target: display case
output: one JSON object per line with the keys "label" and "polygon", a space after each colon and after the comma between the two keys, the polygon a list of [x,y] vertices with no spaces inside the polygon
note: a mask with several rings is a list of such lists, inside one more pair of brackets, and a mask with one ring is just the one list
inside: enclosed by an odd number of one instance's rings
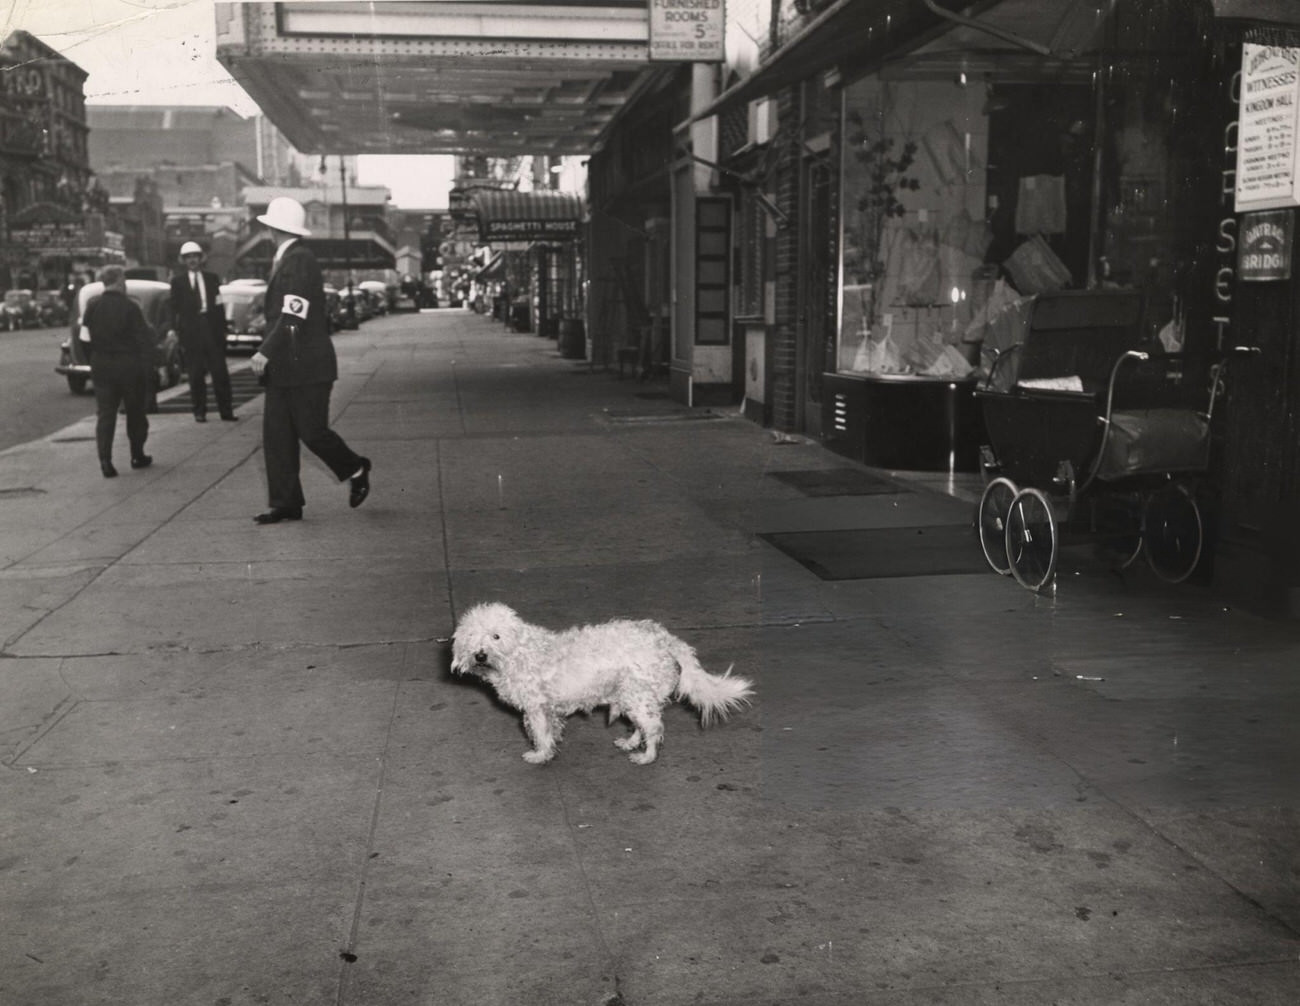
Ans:
{"label": "display case", "polygon": [[882,375],[824,374],[823,429],[826,446],[837,453],[871,466],[904,471],[976,471],[979,467],[979,447],[984,438],[982,415],[974,396],[975,377],[954,379],[916,375]]}

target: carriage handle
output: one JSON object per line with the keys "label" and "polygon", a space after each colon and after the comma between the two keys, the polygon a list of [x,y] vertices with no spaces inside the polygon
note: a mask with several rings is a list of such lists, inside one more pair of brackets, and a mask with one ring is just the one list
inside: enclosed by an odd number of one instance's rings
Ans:
{"label": "carriage handle", "polygon": [[1204,417],[1207,423],[1212,421],[1215,403],[1224,389],[1223,370],[1229,356],[1253,356],[1262,354],[1262,349],[1258,346],[1239,345],[1231,347],[1211,369],[1211,380],[1208,405]]}
{"label": "carriage handle", "polygon": [[[1130,350],[1120,355],[1113,366],[1108,384],[1105,415],[1098,418],[1103,427],[1102,438],[1091,469],[1085,481],[1078,491],[1082,492],[1094,479],[1103,459],[1107,441],[1110,435],[1114,393],[1118,374],[1122,366],[1129,360],[1146,361],[1152,357],[1146,351]],[[1263,351],[1257,346],[1238,345],[1223,355],[1225,359],[1215,366],[1206,413],[1202,414],[1207,423],[1212,420],[1214,405],[1222,378],[1220,369],[1228,356],[1242,356],[1259,355]],[[1181,353],[1161,354],[1161,359],[1185,358],[1189,354]]]}
{"label": "carriage handle", "polygon": [[991,349],[992,359],[988,372],[982,382],[981,390],[991,390],[993,379],[999,366],[1003,360],[1022,348],[1023,343],[1017,343],[1002,350]]}
{"label": "carriage handle", "polygon": [[1145,361],[1150,359],[1150,354],[1144,351],[1128,350],[1119,356],[1112,368],[1108,384],[1105,411],[1104,415],[1097,418],[1103,429],[1101,440],[1087,476],[1082,485],[1078,487],[1077,492],[1082,493],[1094,480],[1104,458],[1108,439],[1110,435],[1114,393],[1118,374],[1122,366],[1129,360]]}

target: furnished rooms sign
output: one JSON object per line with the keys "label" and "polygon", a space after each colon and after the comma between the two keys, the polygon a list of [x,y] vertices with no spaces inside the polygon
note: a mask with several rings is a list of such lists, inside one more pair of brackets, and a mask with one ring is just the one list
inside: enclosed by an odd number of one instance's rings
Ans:
{"label": "furnished rooms sign", "polygon": [[649,15],[649,59],[660,61],[705,61],[722,62],[724,57],[725,11],[724,0],[650,0]]}
{"label": "furnished rooms sign", "polygon": [[1298,120],[1300,109],[1300,48],[1268,46],[1246,43],[1243,47],[1238,116],[1237,159],[1235,182],[1235,207],[1237,212],[1285,207],[1300,205],[1300,132]]}

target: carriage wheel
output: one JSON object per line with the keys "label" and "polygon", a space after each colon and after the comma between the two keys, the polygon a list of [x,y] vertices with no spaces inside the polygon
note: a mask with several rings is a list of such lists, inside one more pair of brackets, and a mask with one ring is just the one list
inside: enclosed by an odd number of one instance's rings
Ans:
{"label": "carriage wheel", "polygon": [[1126,570],[1136,562],[1143,550],[1141,501],[1127,496],[1104,497],[1098,504],[1096,515],[1096,530],[1100,540],[1097,552],[1112,570],[1119,571]]}
{"label": "carriage wheel", "polygon": [[1006,522],[1006,550],[1012,574],[1023,586],[1036,591],[1051,581],[1055,571],[1058,548],[1057,526],[1050,502],[1041,491],[1031,488],[1019,491],[1011,501]]}
{"label": "carriage wheel", "polygon": [[978,521],[980,540],[984,555],[991,568],[1000,575],[1008,575],[1011,570],[1006,547],[1006,519],[1011,503],[1017,492],[1017,487],[1008,479],[999,477],[989,482],[981,496],[978,512]]}
{"label": "carriage wheel", "polygon": [[1203,543],[1203,526],[1200,510],[1191,492],[1183,484],[1174,484],[1151,494],[1146,501],[1143,513],[1143,536],[1148,564],[1156,575],[1167,582],[1177,584],[1189,578],[1195,570],[1201,558]]}

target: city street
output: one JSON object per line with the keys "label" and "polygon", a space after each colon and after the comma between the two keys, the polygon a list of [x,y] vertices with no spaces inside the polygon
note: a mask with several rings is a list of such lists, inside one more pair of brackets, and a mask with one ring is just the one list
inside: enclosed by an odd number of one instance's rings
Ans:
{"label": "city street", "polygon": [[72,395],[64,378],[54,372],[54,368],[59,359],[59,346],[67,333],[66,327],[0,331],[0,450],[47,435],[95,411],[92,395]]}
{"label": "city street", "polygon": [[[466,310],[382,317],[335,338],[342,373],[332,402],[336,429],[374,464],[372,497],[358,510],[319,463],[304,464],[305,520],[261,528],[260,397],[239,406],[240,423],[198,425],[181,413],[153,419],[153,468],[103,481],[78,437],[87,422],[0,453],[0,1003],[33,1006],[103,1003],[491,1006],[752,1006],[898,1004],[1292,1004],[1300,987],[1299,631],[1228,606],[1202,586],[1165,587],[1141,570],[1120,578],[1069,552],[1055,594],[1035,595],[986,570],[970,526],[972,485],[857,467],[805,439],[778,436],[723,409],[685,409],[664,388],[560,358],[554,340],[513,332]],[[457,612],[496,599],[548,629],[624,616],[656,619],[694,646],[705,668],[754,678],[755,703],[705,730],[685,705],[667,707],[665,744],[653,766],[631,765],[601,711],[571,718],[554,762],[530,766],[518,715],[447,666]],[[796,559],[793,535],[817,536],[826,562],[871,539],[842,579]]]}

